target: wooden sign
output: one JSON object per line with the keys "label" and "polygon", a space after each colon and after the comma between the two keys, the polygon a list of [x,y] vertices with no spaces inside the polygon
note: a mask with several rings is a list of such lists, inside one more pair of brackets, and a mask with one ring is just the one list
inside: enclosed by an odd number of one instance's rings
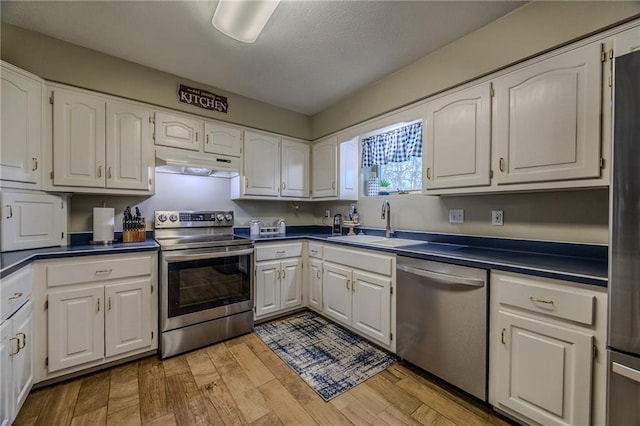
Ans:
{"label": "wooden sign", "polygon": [[179,84],[178,89],[178,101],[182,103],[193,105],[206,109],[224,113],[228,113],[228,102],[226,97],[220,96],[207,91]]}

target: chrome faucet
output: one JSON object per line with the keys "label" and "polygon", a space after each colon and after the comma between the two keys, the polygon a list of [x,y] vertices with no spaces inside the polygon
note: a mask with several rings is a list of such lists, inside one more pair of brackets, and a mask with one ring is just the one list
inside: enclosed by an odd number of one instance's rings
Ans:
{"label": "chrome faucet", "polygon": [[390,225],[390,217],[391,213],[390,204],[387,199],[382,203],[381,219],[385,219],[386,217],[386,226],[385,237],[389,239],[392,235],[392,233]]}

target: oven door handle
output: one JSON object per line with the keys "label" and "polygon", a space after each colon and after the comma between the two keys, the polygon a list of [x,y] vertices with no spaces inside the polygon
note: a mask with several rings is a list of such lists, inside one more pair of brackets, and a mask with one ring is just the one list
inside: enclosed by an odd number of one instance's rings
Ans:
{"label": "oven door handle", "polygon": [[219,258],[252,254],[254,250],[252,249],[246,249],[229,251],[221,252],[203,253],[195,254],[164,254],[163,258],[167,263],[171,263],[195,260],[203,260],[208,259]]}

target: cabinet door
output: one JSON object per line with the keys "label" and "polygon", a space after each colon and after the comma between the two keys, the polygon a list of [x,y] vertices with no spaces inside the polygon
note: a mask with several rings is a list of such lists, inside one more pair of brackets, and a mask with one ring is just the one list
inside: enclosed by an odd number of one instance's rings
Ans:
{"label": "cabinet door", "polygon": [[153,142],[151,138],[151,112],[129,104],[109,101],[106,107],[106,184],[108,188],[149,190],[152,167],[155,163],[153,147]]}
{"label": "cabinet door", "polygon": [[34,337],[32,327],[32,317],[33,309],[32,302],[30,300],[20,308],[12,318],[13,335],[18,339],[19,351],[12,357],[13,383],[12,397],[15,404],[13,412],[17,414],[27,397],[33,385],[33,347]]}
{"label": "cabinet door", "polygon": [[61,197],[42,193],[25,193],[2,191],[0,195],[2,201],[1,244],[2,251],[18,250],[41,247],[58,246],[64,244],[64,231],[66,227],[66,207]]}
{"label": "cabinet door", "polygon": [[79,290],[53,291],[48,293],[48,334],[49,372],[55,371],[103,358],[104,354],[104,286],[88,286]]}
{"label": "cabinet door", "polygon": [[370,337],[386,345],[390,344],[391,308],[391,279],[387,277],[370,274],[358,271],[354,271],[352,288],[353,298],[353,318],[352,323],[353,327],[365,335]]}
{"label": "cabinet door", "polygon": [[105,315],[105,353],[108,357],[151,346],[151,283],[150,278],[146,277],[134,281],[105,285],[105,292],[106,308]]}
{"label": "cabinet door", "polygon": [[286,139],[282,139],[281,148],[281,172],[282,176],[281,193],[282,197],[309,197],[310,192],[309,187],[310,145],[303,143]]}
{"label": "cabinet door", "polygon": [[323,263],[322,260],[316,259],[310,259],[309,262],[309,278],[308,276],[309,289],[307,298],[309,307],[310,307],[318,311],[322,311],[323,305],[323,296],[322,267]]}
{"label": "cabinet door", "polygon": [[257,317],[278,311],[281,305],[280,266],[280,261],[256,262],[256,308],[255,312]]}
{"label": "cabinet door", "polygon": [[426,193],[429,189],[450,188],[490,185],[490,137],[491,103],[490,96],[491,84],[487,83],[477,86],[471,87],[427,103],[425,107],[425,128],[424,135],[425,149],[423,153],[423,177]]}
{"label": "cabinet door", "polygon": [[312,177],[311,194],[312,198],[337,197],[337,137],[332,137],[325,140],[312,144]]}
{"label": "cabinet door", "polygon": [[324,313],[328,316],[340,322],[350,325],[352,316],[352,297],[351,293],[352,279],[352,270],[325,263],[323,275],[323,291]]}
{"label": "cabinet door", "polygon": [[0,77],[1,81],[0,93],[2,93],[0,111],[1,118],[0,133],[0,178],[5,180],[38,184],[40,175],[38,171],[42,139],[42,83],[17,72],[3,64]]}
{"label": "cabinet door", "polygon": [[159,112],[155,112],[155,130],[154,134],[155,144],[158,145],[185,149],[189,150],[200,151],[203,128],[203,123],[202,121],[181,116]]}
{"label": "cabinet door", "polygon": [[297,307],[302,305],[302,275],[303,271],[301,259],[290,259],[281,261],[281,310]]}
{"label": "cabinet door", "polygon": [[53,147],[54,185],[89,187],[104,187],[106,174],[105,167],[105,100],[100,98],[82,94],[56,90],[52,93],[54,97],[53,110]]}
{"label": "cabinet door", "polygon": [[13,413],[13,395],[11,391],[12,388],[13,378],[11,362],[13,354],[17,349],[17,342],[12,334],[11,319],[0,324],[0,426],[7,426],[11,425]]}
{"label": "cabinet door", "polygon": [[216,124],[205,122],[204,126],[205,140],[204,151],[210,153],[227,155],[236,157],[240,157],[242,149],[242,130],[230,127],[223,126]]}
{"label": "cabinet door", "polygon": [[498,370],[497,399],[499,404],[512,409],[542,424],[549,425],[590,425],[592,374],[592,360],[593,336],[575,330],[550,324],[535,319],[499,311],[498,317],[500,336],[493,336],[496,340],[499,371]]}
{"label": "cabinet door", "polygon": [[358,201],[359,191],[359,184],[358,186],[359,176],[358,145],[359,137],[352,138],[353,139],[339,143],[340,153],[340,165],[339,186],[339,191],[338,195],[341,200],[349,200]]}
{"label": "cabinet door", "polygon": [[279,196],[280,169],[279,138],[274,136],[250,132],[245,132],[244,145],[244,164],[245,186],[244,191],[245,195]]}
{"label": "cabinet door", "polygon": [[600,176],[600,146],[601,138],[600,123],[602,80],[601,46],[598,42],[531,65],[496,79],[494,83],[496,102],[494,136],[496,179],[499,184],[534,182],[586,178],[596,178]]}

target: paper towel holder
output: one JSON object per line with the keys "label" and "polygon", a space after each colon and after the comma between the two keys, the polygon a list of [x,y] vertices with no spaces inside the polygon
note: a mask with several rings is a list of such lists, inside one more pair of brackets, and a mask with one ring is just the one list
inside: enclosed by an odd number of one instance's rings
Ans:
{"label": "paper towel holder", "polygon": [[[91,239],[90,244],[97,245],[107,245],[115,243],[114,230],[114,208],[106,208],[106,204],[104,201],[102,208],[93,208],[93,237],[96,238],[96,234],[98,231],[98,227],[101,225],[100,234],[105,237],[110,236],[110,238],[104,238],[100,240]],[[96,210],[104,210],[100,216],[102,223],[97,223],[97,214]]]}

